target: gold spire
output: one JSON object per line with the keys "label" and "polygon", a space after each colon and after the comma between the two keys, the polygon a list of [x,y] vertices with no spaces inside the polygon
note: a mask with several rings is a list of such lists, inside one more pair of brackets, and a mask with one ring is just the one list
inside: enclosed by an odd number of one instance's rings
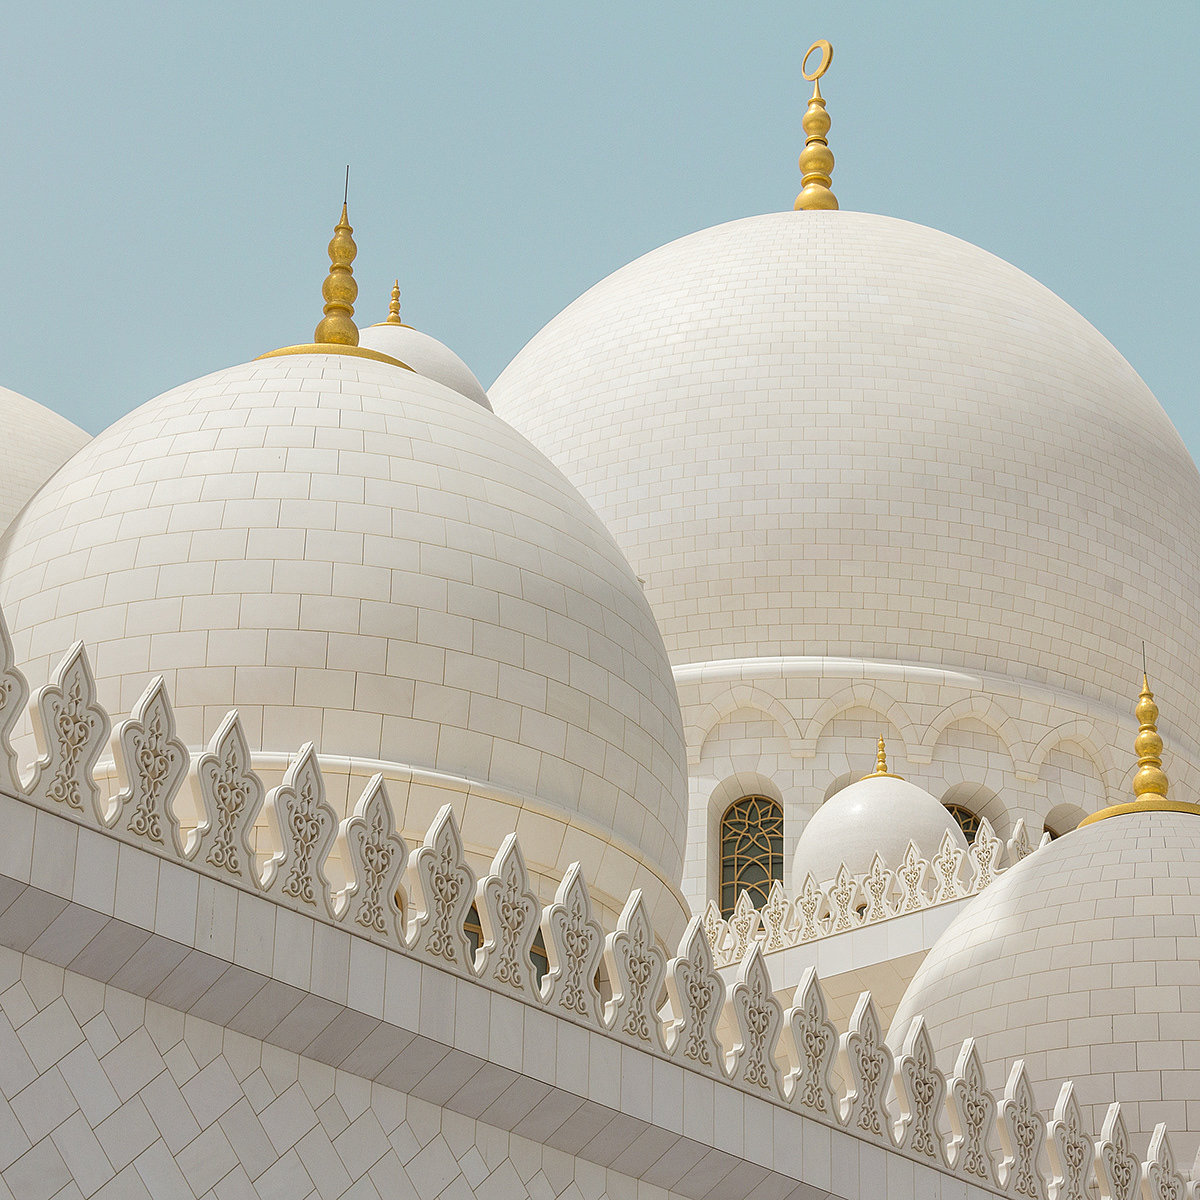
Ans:
{"label": "gold spire", "polygon": [[889,771],[886,756],[886,749],[884,739],[881,735],[878,739],[877,750],[876,771],[861,778],[866,779],[880,777],[901,778],[900,776]]}
{"label": "gold spire", "polygon": [[[840,206],[830,188],[834,157],[828,146],[827,136],[831,123],[819,85],[819,79],[825,74],[832,62],[833,48],[826,39],[818,39],[807,51],[802,62],[802,76],[815,84],[802,124],[806,137],[805,147],[799,158],[799,167],[802,173],[802,189],[794,204],[794,210],[836,210]],[[818,50],[822,53],[817,65],[810,73],[806,66],[813,52]]]}
{"label": "gold spire", "polygon": [[[313,342],[283,347],[258,356],[262,359],[282,356],[312,354],[340,354],[382,362],[410,370],[407,364],[392,356],[369,348],[359,346],[359,332],[353,320],[354,304],[359,290],[351,269],[357,250],[349,220],[346,201],[328,248],[330,267],[322,288],[325,315],[316,328]],[[398,315],[398,285],[393,291],[393,306]]]}
{"label": "gold spire", "polygon": [[352,236],[353,231],[348,221],[347,205],[344,203],[340,219],[328,247],[330,268],[322,288],[325,315],[316,328],[313,339],[315,343],[330,343],[338,345],[358,346],[359,332],[353,320],[354,304],[358,291],[357,284],[353,277],[352,263],[358,251]]}
{"label": "gold spire", "polygon": [[394,283],[391,294],[391,298],[389,308],[389,314],[386,323],[396,325],[402,325],[400,306],[400,289],[398,279]]}
{"label": "gold spire", "polygon": [[1080,827],[1111,817],[1135,812],[1154,811],[1184,812],[1200,815],[1200,805],[1167,799],[1169,781],[1162,767],[1163,740],[1157,729],[1158,708],[1148,681],[1148,675],[1144,673],[1143,686],[1134,712],[1140,726],[1134,744],[1138,759],[1138,769],[1133,780],[1134,801],[1111,806],[1089,816],[1080,822]]}

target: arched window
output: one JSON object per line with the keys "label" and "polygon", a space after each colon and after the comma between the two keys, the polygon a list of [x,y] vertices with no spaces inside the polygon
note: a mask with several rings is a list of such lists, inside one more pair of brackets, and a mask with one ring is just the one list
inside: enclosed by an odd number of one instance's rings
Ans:
{"label": "arched window", "polygon": [[739,893],[746,890],[756,908],[765,905],[773,880],[782,880],[782,848],[783,820],[781,807],[772,799],[757,794],[741,798],[728,807],[721,820],[720,837],[720,906],[723,917],[731,916]]}
{"label": "arched window", "polygon": [[980,825],[980,817],[970,809],[960,804],[948,802],[945,806],[959,826],[969,845],[973,842]]}

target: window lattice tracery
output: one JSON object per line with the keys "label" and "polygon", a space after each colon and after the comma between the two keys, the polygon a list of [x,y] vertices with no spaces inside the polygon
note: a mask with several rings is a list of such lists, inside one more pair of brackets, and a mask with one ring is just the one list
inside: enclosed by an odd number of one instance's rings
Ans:
{"label": "window lattice tracery", "polygon": [[948,802],[945,806],[955,820],[963,834],[969,844],[973,842],[980,825],[980,818],[976,813],[962,805]]}
{"label": "window lattice tracery", "polygon": [[731,915],[740,892],[747,891],[755,908],[765,905],[773,880],[782,880],[783,817],[780,805],[768,797],[752,795],[737,800],[725,812],[721,820],[720,839],[720,906],[723,917]]}

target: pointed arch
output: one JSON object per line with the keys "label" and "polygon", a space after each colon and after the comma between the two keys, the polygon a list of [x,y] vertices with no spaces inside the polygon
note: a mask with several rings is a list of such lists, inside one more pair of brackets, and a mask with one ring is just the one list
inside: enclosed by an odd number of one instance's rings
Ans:
{"label": "pointed arch", "polygon": [[840,691],[826,700],[808,721],[797,757],[815,757],[819,739],[826,727],[841,714],[856,708],[864,708],[876,713],[888,721],[899,737],[905,759],[910,758],[910,749],[920,743],[917,730],[904,704],[878,687],[860,681]]}
{"label": "pointed arch", "polygon": [[1030,753],[1029,764],[1039,774],[1050,751],[1064,742],[1072,743],[1082,749],[1096,770],[1097,776],[1110,802],[1112,797],[1120,786],[1121,771],[1113,761],[1106,739],[1102,738],[1093,720],[1077,719],[1052,728],[1040,740]]}
{"label": "pointed arch", "polygon": [[797,755],[797,748],[802,741],[801,732],[794,716],[782,701],[763,689],[747,683],[737,684],[709,702],[686,728],[689,766],[696,769],[702,760],[705,744],[718,726],[735,712],[745,709],[754,710],[775,721],[788,742],[793,755]]}
{"label": "pointed arch", "polygon": [[941,710],[923,732],[914,761],[931,762],[941,738],[947,729],[962,720],[973,719],[986,726],[1001,742],[1013,763],[1028,761],[1030,745],[1022,735],[1015,718],[991,696],[978,694],[964,697]]}

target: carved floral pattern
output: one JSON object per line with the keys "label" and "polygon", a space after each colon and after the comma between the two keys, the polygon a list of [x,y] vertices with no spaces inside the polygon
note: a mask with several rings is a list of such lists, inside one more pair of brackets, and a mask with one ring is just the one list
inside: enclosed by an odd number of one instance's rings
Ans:
{"label": "carved floral pattern", "polygon": [[400,928],[401,908],[397,897],[401,895],[401,880],[408,855],[407,845],[395,830],[394,818],[382,775],[377,773],[370,780],[356,804],[352,814],[340,824],[338,836],[350,881],[338,897],[337,918],[399,945],[405,944]]}
{"label": "carved floral pattern", "polygon": [[1038,1170],[1038,1162],[1046,1137],[1045,1124],[1037,1109],[1022,1058],[1013,1064],[998,1111],[998,1129],[1005,1153],[1000,1165],[1000,1182],[1009,1191],[1028,1200],[1046,1200],[1045,1184]]}
{"label": "carved floral pattern", "polygon": [[766,952],[784,948],[786,944],[785,929],[790,913],[790,905],[780,881],[774,879],[767,900],[760,912],[762,927],[765,931],[765,937],[763,948]]}
{"label": "carved floral pattern", "polygon": [[749,891],[743,890],[738,895],[733,912],[728,921],[728,926],[732,936],[732,942],[729,949],[729,961],[740,962],[746,953],[760,926],[760,913],[753,905]]}
{"label": "carved floral pattern", "polygon": [[849,1087],[841,1102],[841,1117],[843,1124],[861,1133],[867,1133],[891,1143],[891,1121],[886,1105],[886,1091],[892,1076],[892,1057],[884,1039],[877,1012],[869,992],[863,992],[856,1005],[846,1033],[841,1036],[839,1046],[844,1076],[849,1082]]}
{"label": "carved floral pattern", "polygon": [[[604,932],[593,917],[590,898],[580,865],[572,863],[557,890],[554,902],[543,912],[542,926],[550,967],[542,987],[542,997],[547,1004],[595,1024],[600,1025],[600,998],[595,983],[595,976],[603,950]],[[707,952],[707,939],[698,927],[700,939]]]}
{"label": "carved floral pattern", "polygon": [[902,1148],[946,1166],[943,1138],[938,1129],[938,1120],[946,1098],[946,1081],[936,1062],[932,1042],[923,1017],[918,1016],[912,1022],[895,1065],[895,1080],[896,1092],[901,1104],[901,1113],[897,1128],[897,1142]]}
{"label": "carved floral pattern", "polygon": [[903,892],[896,912],[905,913],[918,910],[927,906],[929,899],[923,885],[928,866],[925,860],[921,858],[919,849],[911,839],[895,875]]}
{"label": "carved floral pattern", "polygon": [[802,943],[818,938],[822,931],[819,921],[820,910],[824,898],[812,875],[808,874],[794,905],[797,921],[798,941]]}
{"label": "carved floral pattern", "polygon": [[632,1041],[663,1050],[657,1004],[666,969],[666,957],[657,945],[640,889],[635,889],[624,906],[616,930],[605,938],[605,960],[614,992],[605,1009],[605,1023],[608,1028]]}
{"label": "carved floral pattern", "polygon": [[726,946],[730,933],[727,922],[722,918],[719,907],[714,900],[710,900],[704,911],[704,929],[714,956],[724,959],[726,952]]}
{"label": "carved floral pattern", "polygon": [[1183,1178],[1176,1168],[1174,1155],[1169,1142],[1166,1126],[1160,1123],[1156,1126],[1149,1143],[1148,1159],[1142,1163],[1142,1190],[1146,1200],[1189,1200],[1189,1190]]}
{"label": "carved floral pattern", "polygon": [[826,1003],[815,970],[809,966],[805,971],[795,993],[794,1003],[784,1016],[790,1040],[790,1056],[793,1064],[789,1077],[789,1103],[829,1120],[835,1117],[835,1093],[829,1079],[838,1049],[837,1028],[828,1020]]}
{"label": "carved floral pattern", "polygon": [[714,968],[711,952],[699,918],[693,917],[686,928],[677,954],[667,966],[667,988],[675,1018],[671,1026],[670,1054],[692,1065],[724,1079],[723,1051],[715,1031],[723,1008],[725,993],[723,981]]}
{"label": "carved floral pattern", "polygon": [[828,889],[832,912],[830,929],[835,933],[853,928],[859,923],[855,907],[858,891],[857,879],[850,875],[845,865],[839,867],[834,884]]}
{"label": "carved floral pattern", "polygon": [[759,946],[755,944],[741,964],[729,997],[737,1025],[738,1042],[728,1056],[729,1073],[731,1078],[749,1088],[763,1090],[781,1098],[783,1094],[774,1055],[783,1021],[782,1009],[773,994],[770,977]]}
{"label": "carved floral pattern", "polygon": [[280,848],[267,862],[263,876],[263,890],[332,915],[332,903],[328,881],[324,873],[324,864],[338,830],[337,815],[325,800],[325,787],[312,743],[307,743],[285,773],[282,784],[272,789],[267,798],[266,807],[272,818]]}
{"label": "carved floral pattern", "polygon": [[529,998],[540,998],[531,961],[531,952],[537,936],[541,908],[531,888],[524,859],[515,833],[508,833],[492,863],[491,872],[477,884],[476,903],[483,937],[474,962],[476,972],[494,986],[512,990]]}
{"label": "carved floral pattern", "polygon": [[990,822],[985,818],[981,818],[979,826],[968,852],[974,871],[970,890],[977,892],[991,884],[999,874],[999,865],[1004,845],[995,834]]}
{"label": "carved floral pattern", "polygon": [[862,917],[864,923],[885,920],[893,914],[888,900],[892,888],[894,877],[893,873],[885,867],[881,856],[877,853],[873,858],[870,870],[861,883],[862,893],[867,903],[866,911]]}
{"label": "carved floral pattern", "polygon": [[169,835],[172,847],[179,848],[179,826],[173,807],[173,801],[187,774],[189,755],[186,747],[176,734],[175,720],[162,675],[153,680],[135,706],[131,716],[117,726],[113,738],[114,750],[121,765],[125,787],[119,792],[106,824],[116,825],[127,812],[124,827],[129,833],[162,846]]}
{"label": "carved floral pattern", "polygon": [[943,903],[954,899],[964,894],[958,877],[964,858],[964,853],[955,843],[948,830],[943,836],[938,852],[930,861],[936,883],[935,893],[933,899],[934,903]]}
{"label": "carved floral pattern", "polygon": [[464,972],[473,974],[475,956],[464,926],[476,893],[476,877],[467,862],[460,832],[451,805],[445,804],[439,811],[422,844],[413,854],[413,873],[417,879],[421,896],[421,909],[410,922],[408,942],[411,948]]}
{"label": "carved floral pattern", "polygon": [[35,731],[40,751],[29,792],[31,797],[52,807],[62,806],[93,822],[103,819],[99,789],[93,778],[92,770],[103,749],[109,733],[109,717],[96,698],[95,680],[82,642],[76,642],[55,672],[52,682],[39,689],[34,700]]}
{"label": "carved floral pattern", "polygon": [[184,856],[219,872],[256,886],[259,882],[249,836],[263,803],[264,787],[250,765],[250,754],[237,711],[233,710],[226,715],[211,739],[208,750],[197,760],[195,777],[204,816],[189,838]]}
{"label": "carved floral pattern", "polygon": [[986,1085],[974,1039],[968,1037],[961,1048],[953,1075],[948,1082],[947,1105],[952,1131],[948,1154],[957,1173],[991,1184],[995,1179],[992,1155],[988,1144],[996,1112],[996,1103]]}
{"label": "carved floral pattern", "polygon": [[1108,1108],[1102,1128],[1101,1137],[1095,1146],[1095,1170],[1104,1200],[1137,1200],[1141,1183],[1141,1168],[1137,1157],[1133,1152],[1129,1134],[1119,1103],[1113,1103]]}
{"label": "carved floral pattern", "polygon": [[1093,1144],[1085,1132],[1082,1113],[1071,1082],[1063,1085],[1056,1103],[1053,1118],[1047,1126],[1047,1142],[1052,1171],[1049,1189],[1050,1200],[1087,1200],[1095,1156]]}

